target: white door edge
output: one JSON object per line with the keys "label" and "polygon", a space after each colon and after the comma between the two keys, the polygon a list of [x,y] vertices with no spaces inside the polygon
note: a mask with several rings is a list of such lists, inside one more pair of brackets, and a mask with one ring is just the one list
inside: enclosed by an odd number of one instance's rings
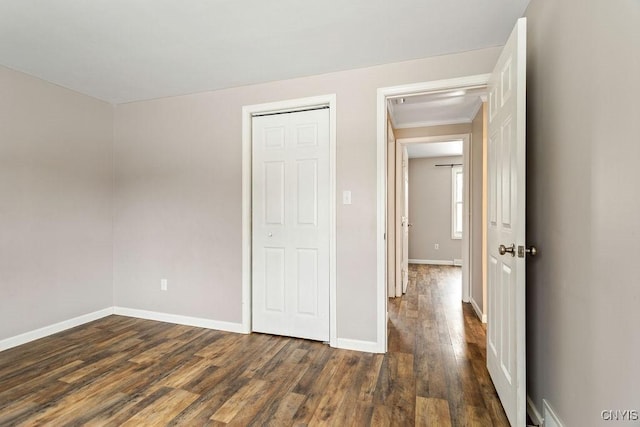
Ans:
{"label": "white door edge", "polygon": [[471,200],[471,179],[472,173],[471,148],[471,134],[467,134],[467,137],[463,141],[463,225],[462,248],[462,278],[461,282],[462,290],[462,301],[466,303],[470,302],[471,296],[471,280],[470,282],[472,262],[471,258],[472,236],[472,223],[470,219],[472,211]]}
{"label": "white door edge", "polygon": [[338,347],[337,332],[336,299],[336,98],[336,94],[328,94],[319,96],[243,106],[242,111],[242,299],[242,333],[248,333],[252,331],[251,311],[252,305],[251,291],[252,287],[252,264],[251,260],[252,246],[252,228],[251,224],[252,194],[252,115],[259,114],[293,111],[312,107],[329,106],[330,121],[329,126],[329,169],[329,228],[330,232],[329,255],[329,290],[330,346]]}
{"label": "white door edge", "polygon": [[387,165],[386,129],[388,117],[386,102],[388,97],[415,95],[434,91],[466,88],[478,86],[486,86],[492,74],[478,74],[469,76],[388,87],[378,88],[377,93],[377,176],[376,180],[377,204],[376,209],[377,213],[376,236],[377,257],[376,290],[376,324],[377,329],[376,338],[376,347],[378,352],[387,353],[387,295],[386,273],[387,256],[385,236],[386,228],[387,197],[386,193]]}
{"label": "white door edge", "polygon": [[395,297],[401,297],[403,294],[403,273],[404,269],[403,256],[403,252],[405,224],[406,219],[404,209],[404,204],[403,157],[403,145],[396,140],[395,149],[395,222],[394,224],[396,240],[395,241],[394,254],[389,254],[389,257],[395,257]]}

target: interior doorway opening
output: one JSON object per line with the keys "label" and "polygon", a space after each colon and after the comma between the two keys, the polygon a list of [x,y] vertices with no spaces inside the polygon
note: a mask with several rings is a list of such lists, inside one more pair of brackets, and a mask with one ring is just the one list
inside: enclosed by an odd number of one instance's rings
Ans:
{"label": "interior doorway opening", "polygon": [[[465,285],[461,290],[462,301],[471,302],[476,315],[486,323],[486,273],[483,266],[484,251],[483,215],[486,209],[483,200],[486,182],[486,134],[485,127],[487,74],[462,78],[411,85],[378,89],[378,134],[379,166],[387,173],[379,175],[379,193],[384,194],[379,207],[383,222],[379,223],[382,239],[378,244],[379,270],[378,290],[384,294],[385,315],[387,298],[401,295],[403,275],[401,262],[405,262],[402,256],[402,237],[413,223],[412,218],[406,218],[403,225],[403,215],[396,214],[398,193],[402,191],[396,171],[402,167],[402,163],[394,153],[402,153],[401,148],[422,144],[433,144],[463,140],[463,165],[467,202],[463,217],[466,224],[463,228],[464,254],[460,259],[451,258],[451,264],[461,261]],[[474,121],[482,123],[478,129],[473,129]],[[381,332],[387,335],[386,319]],[[407,252],[406,263],[410,259]],[[426,262],[435,259],[425,258]]]}
{"label": "interior doorway opening", "polygon": [[[389,254],[395,250],[395,271],[395,294],[389,293],[389,297],[399,297],[406,293],[408,264],[447,265],[460,267],[463,273],[459,284],[463,302],[469,302],[471,293],[470,286],[470,241],[469,188],[470,150],[471,134],[451,134],[449,135],[406,138],[396,138],[395,183],[390,179],[388,187],[395,185],[394,201],[390,197],[388,202],[396,208],[389,210],[388,227],[394,224],[396,231],[388,240]],[[453,130],[467,127],[456,125]],[[389,161],[389,169],[394,169],[394,165]]]}

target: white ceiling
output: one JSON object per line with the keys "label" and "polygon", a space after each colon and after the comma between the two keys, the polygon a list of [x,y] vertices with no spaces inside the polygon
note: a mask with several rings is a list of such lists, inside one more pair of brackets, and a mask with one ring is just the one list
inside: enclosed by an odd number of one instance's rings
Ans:
{"label": "white ceiling", "polygon": [[394,128],[409,128],[414,127],[444,125],[458,123],[470,123],[476,115],[482,103],[486,98],[486,88],[478,88],[476,89],[458,90],[395,98],[388,101],[389,112]]}
{"label": "white ceiling", "polygon": [[463,156],[463,144],[462,140],[454,140],[456,141],[434,142],[415,144],[408,144],[407,147],[408,157],[411,158],[450,157],[449,156]]}
{"label": "white ceiling", "polygon": [[0,64],[113,103],[117,103],[197,92],[323,73],[501,45],[505,42],[517,18],[522,15],[529,0],[322,0],[85,0],[1,0],[0,5]]}

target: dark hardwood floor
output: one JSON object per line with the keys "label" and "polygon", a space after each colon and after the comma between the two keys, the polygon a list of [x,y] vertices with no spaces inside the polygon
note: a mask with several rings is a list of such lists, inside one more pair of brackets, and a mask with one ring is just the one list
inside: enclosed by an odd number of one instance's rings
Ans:
{"label": "dark hardwood floor", "polygon": [[259,334],[243,335],[117,316],[112,316],[0,353],[0,426],[67,425],[115,426],[180,425],[192,426],[243,425],[350,425],[499,426],[508,424],[485,366],[485,329],[468,305],[460,303],[460,270],[454,267],[412,266],[407,296],[390,300],[389,353],[380,355],[333,349],[316,342]]}

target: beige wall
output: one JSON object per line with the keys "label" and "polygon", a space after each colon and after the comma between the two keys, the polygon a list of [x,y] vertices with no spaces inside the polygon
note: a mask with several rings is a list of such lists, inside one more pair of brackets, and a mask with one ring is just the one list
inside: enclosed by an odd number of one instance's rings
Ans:
{"label": "beige wall", "polygon": [[112,306],[112,147],[113,111],[111,105],[0,66],[0,203],[0,340]]}
{"label": "beige wall", "polygon": [[543,399],[547,399],[567,426],[622,425],[626,422],[603,422],[601,410],[640,409],[640,332],[640,266],[639,259],[640,215],[640,144],[637,139],[640,134],[640,3],[636,0],[569,0],[558,2],[532,0],[527,12],[529,29],[528,80],[528,172],[527,191],[528,241],[538,246],[541,254],[527,263],[528,392],[537,407],[541,409]]}
{"label": "beige wall", "polygon": [[471,238],[471,246],[470,250],[472,255],[470,276],[471,298],[483,314],[485,312],[484,305],[485,294],[484,290],[482,249],[483,249],[482,233],[483,221],[482,215],[483,209],[482,201],[483,199],[483,147],[485,143],[484,138],[485,116],[486,103],[484,103],[473,120],[471,126],[471,139],[470,154],[471,174],[470,178],[471,192],[471,216],[470,220],[472,233]]}
{"label": "beige wall", "polygon": [[[427,260],[450,261],[462,259],[462,239],[451,239],[451,221],[452,173],[450,167],[436,167],[435,164],[463,163],[462,155],[454,157],[422,158],[409,159],[409,220],[413,224],[409,232],[409,258],[415,260]],[[434,248],[435,243],[439,243],[439,250]]]}
{"label": "beige wall", "polygon": [[[371,341],[376,341],[376,89],[382,87],[485,73],[492,69],[500,49],[493,48],[458,54],[186,96],[120,105],[116,108],[115,131],[114,291],[116,305],[232,322],[241,322],[241,107],[247,105],[331,93],[337,93],[337,192],[352,190],[353,205],[337,204],[337,337]],[[168,277],[169,292],[159,292],[159,279]]]}

